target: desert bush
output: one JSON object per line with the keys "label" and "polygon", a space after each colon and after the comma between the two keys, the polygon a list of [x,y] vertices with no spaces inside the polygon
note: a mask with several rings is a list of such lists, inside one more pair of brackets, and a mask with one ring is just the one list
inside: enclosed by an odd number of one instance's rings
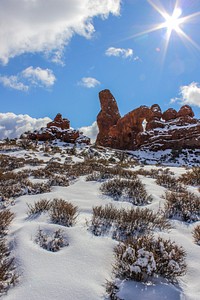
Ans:
{"label": "desert bush", "polygon": [[26,191],[25,189],[25,193],[31,195],[46,193],[50,192],[51,191],[50,186],[50,184],[48,183],[37,183],[30,185]]}
{"label": "desert bush", "polygon": [[119,210],[118,210],[111,204],[109,204],[104,207],[103,206],[99,206],[93,207],[93,213],[90,228],[93,234],[99,236],[109,232],[109,231],[113,225],[119,215]]}
{"label": "desert bush", "polygon": [[9,209],[5,209],[1,211],[0,212],[0,237],[4,236],[7,232],[8,228],[14,217],[14,215]]}
{"label": "desert bush", "polygon": [[194,240],[196,244],[200,245],[200,225],[197,225],[194,229],[192,233],[193,235]]}
{"label": "desert bush", "polygon": [[100,181],[112,178],[113,176],[113,175],[106,172],[101,172],[95,171],[91,174],[90,174],[86,177],[86,181]]}
{"label": "desert bush", "polygon": [[62,199],[53,199],[49,213],[51,220],[53,223],[58,224],[69,227],[74,225],[77,217],[78,215],[78,207],[73,205],[73,204]]}
{"label": "desert bush", "polygon": [[55,252],[59,251],[62,248],[69,245],[61,230],[60,229],[55,231],[52,235],[50,235],[47,233],[46,233],[40,229],[39,229],[36,236],[35,241],[39,246],[48,251]]}
{"label": "desert bush", "polygon": [[157,178],[157,175],[158,177],[160,171],[159,170],[161,169],[155,169],[147,170],[143,168],[141,168],[138,170],[134,172],[138,175],[140,175],[153,178]]}
{"label": "desert bush", "polygon": [[30,194],[37,194],[47,192],[51,191],[50,190],[50,185],[47,183],[38,183],[34,184],[29,180],[28,179],[29,170],[25,171],[16,173],[12,172],[8,172],[1,174],[0,175],[0,181],[1,189],[0,196],[6,198],[15,198],[23,195]]}
{"label": "desert bush", "polygon": [[200,197],[192,193],[188,192],[180,193],[170,192],[166,192],[165,197],[166,202],[165,205],[165,214],[167,218],[177,218],[184,221],[189,222],[194,222],[200,220]]}
{"label": "desert bush", "polygon": [[24,166],[25,164],[25,159],[23,158],[19,158],[7,155],[1,154],[0,157],[0,168],[4,170],[5,171],[11,171],[17,168],[20,168]]}
{"label": "desert bush", "polygon": [[113,197],[116,200],[118,200],[122,195],[124,189],[125,189],[127,181],[125,181],[121,179],[112,179],[114,180],[110,180],[102,184],[100,188],[101,192],[106,195],[109,196]]}
{"label": "desert bush", "polygon": [[133,236],[138,236],[146,234],[151,232],[154,230],[166,230],[171,228],[170,224],[162,214],[155,213],[151,210],[146,208],[142,209],[137,208],[128,210],[124,209],[117,209],[112,205],[111,204],[104,206],[97,206],[93,208],[93,213],[89,228],[92,233],[98,236],[103,235],[110,232],[113,238],[120,241],[125,240]]}
{"label": "desert bush", "polygon": [[132,239],[124,243],[120,243],[114,250],[116,261],[114,268],[114,274],[121,279],[129,279],[138,281],[142,281],[146,282],[150,278],[157,276],[161,276],[168,279],[168,280],[173,281],[179,276],[185,275],[186,269],[186,265],[185,260],[186,254],[183,248],[177,245],[169,240],[165,240],[160,237],[156,238],[150,235],[146,236],[142,236],[136,239]]}
{"label": "desert bush", "polygon": [[200,167],[193,167],[191,171],[187,171],[186,173],[181,175],[179,179],[183,184],[189,185],[196,186],[200,185]]}
{"label": "desert bush", "polygon": [[113,281],[107,281],[105,286],[106,288],[106,293],[109,298],[107,299],[112,300],[123,300],[117,296],[117,294],[119,291],[119,287],[117,282]]}
{"label": "desert bush", "polygon": [[51,201],[46,199],[41,199],[41,200],[34,202],[33,206],[32,204],[27,203],[28,209],[27,215],[28,214],[30,216],[43,213],[44,212],[48,212],[51,207]]}
{"label": "desert bush", "polygon": [[52,174],[53,173],[45,168],[39,168],[37,169],[32,171],[31,174],[33,176],[36,178],[44,179],[49,178],[50,178]]}
{"label": "desert bush", "polygon": [[53,175],[55,176],[51,176],[49,180],[50,185],[53,186],[69,186],[69,182],[68,178],[64,175]]}
{"label": "desert bush", "polygon": [[25,163],[30,165],[33,166],[38,166],[45,163],[44,162],[43,160],[40,160],[36,158],[29,158],[25,160]]}
{"label": "desert bush", "polygon": [[171,226],[169,222],[161,213],[155,213],[151,210],[147,208],[143,209],[138,209],[140,208],[133,209],[133,208],[129,210],[122,209],[120,212],[119,216],[116,221],[115,226],[115,228],[113,232],[113,238],[114,238],[120,241],[128,239],[132,237],[133,236],[137,236],[144,235],[148,233],[152,232],[155,230],[167,230],[171,228]]}
{"label": "desert bush", "polygon": [[14,259],[10,257],[10,252],[5,239],[1,238],[0,241],[0,295],[4,294],[10,287],[16,283],[18,277],[15,271],[16,268],[14,264]]}
{"label": "desert bush", "polygon": [[157,176],[156,182],[157,184],[162,186],[172,191],[178,192],[182,192],[186,191],[185,187],[183,187],[177,179],[168,174],[163,173],[163,174]]}
{"label": "desert bush", "polygon": [[135,171],[136,174],[145,176],[150,177],[156,179],[161,175],[168,175],[170,176],[175,174],[168,168],[164,168],[154,169],[156,168],[148,170],[147,170],[143,168],[138,169],[140,170]]}
{"label": "desert bush", "polygon": [[115,178],[115,179],[107,181],[101,185],[100,189],[103,194],[113,197],[116,200],[120,200],[118,199],[122,198],[135,205],[143,205],[148,204],[152,201],[152,197],[147,195],[147,193],[144,186],[140,180],[139,179],[131,180],[130,180]]}

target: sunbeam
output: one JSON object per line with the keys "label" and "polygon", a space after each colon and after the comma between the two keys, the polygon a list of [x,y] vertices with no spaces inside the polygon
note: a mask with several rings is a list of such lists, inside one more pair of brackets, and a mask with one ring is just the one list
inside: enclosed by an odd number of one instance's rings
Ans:
{"label": "sunbeam", "polygon": [[191,20],[200,16],[200,12],[193,13],[193,14],[181,17],[182,13],[183,13],[181,7],[179,7],[179,3],[178,0],[176,2],[172,14],[169,14],[161,4],[158,0],[155,4],[155,0],[147,0],[150,5],[163,17],[164,21],[164,22],[152,25],[151,27],[128,38],[133,38],[162,29],[166,28],[166,37],[163,54],[164,58],[166,55],[167,51],[170,41],[173,30],[183,41],[193,45],[196,49],[200,50],[200,46],[190,37],[185,33],[181,27],[181,25],[186,24],[184,23],[189,23]]}

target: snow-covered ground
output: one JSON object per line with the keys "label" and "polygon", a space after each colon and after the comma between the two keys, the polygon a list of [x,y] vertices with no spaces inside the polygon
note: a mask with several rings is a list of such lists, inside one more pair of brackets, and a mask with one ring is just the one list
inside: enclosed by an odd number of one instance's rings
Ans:
{"label": "snow-covered ground", "polygon": [[[92,181],[86,181],[85,176],[81,176],[67,187],[53,187],[49,193],[34,195],[26,195],[19,197],[15,200],[15,205],[9,208],[15,213],[15,217],[10,227],[8,237],[19,275],[19,282],[9,290],[7,294],[1,297],[5,300],[101,300],[106,299],[105,288],[106,280],[112,280],[112,266],[114,262],[113,249],[118,243],[109,236],[98,237],[93,235],[88,229],[87,222],[91,219],[93,206],[111,203],[118,208],[122,207],[127,208],[134,207],[128,202],[114,201],[111,197],[103,196],[99,189],[101,183]],[[181,221],[171,220],[173,227],[169,232],[159,232],[155,234],[169,239],[184,247],[187,253],[187,274],[179,278],[176,286],[169,283],[165,280],[159,279],[152,284],[145,284],[132,281],[125,281],[121,283],[118,295],[120,299],[129,300],[145,299],[152,300],[200,300],[200,246],[195,244],[192,235],[192,230],[199,222],[188,224]],[[33,218],[27,216],[27,203],[31,204],[41,199],[51,200],[55,198],[63,199],[72,203],[78,207],[79,214],[76,223],[73,227],[65,227],[51,223],[47,212]],[[49,232],[54,232],[58,229],[62,229],[63,234],[69,245],[56,252],[50,252],[40,247],[35,241],[35,237],[39,229]],[[151,204],[145,206],[157,212],[163,206],[165,201],[162,197],[166,189],[156,184],[154,179],[140,175],[140,178],[145,185],[148,194],[154,196]],[[42,152],[32,152],[24,150],[20,151],[5,153],[20,158],[28,154],[46,162],[52,159],[52,155],[47,156]],[[174,172],[176,178],[187,171],[184,167],[171,167],[170,170]],[[53,158],[60,158],[62,163],[70,155],[66,154],[55,154]],[[84,161],[82,157],[72,156],[72,162]],[[197,187],[189,187],[194,193],[199,194]],[[146,166],[142,167],[147,170],[162,167]],[[141,166],[135,166],[132,170],[137,170]],[[27,166],[21,169],[31,168]]]}

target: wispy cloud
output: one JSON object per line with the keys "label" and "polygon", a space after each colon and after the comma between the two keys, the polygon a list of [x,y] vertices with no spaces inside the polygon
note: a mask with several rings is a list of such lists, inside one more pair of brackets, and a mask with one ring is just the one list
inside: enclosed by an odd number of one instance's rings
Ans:
{"label": "wispy cloud", "polygon": [[92,88],[96,87],[96,86],[101,84],[98,80],[92,77],[83,77],[79,83],[78,81],[78,85],[80,85],[87,88]]}
{"label": "wispy cloud", "polygon": [[97,135],[99,130],[98,129],[97,122],[95,121],[92,125],[79,128],[80,132],[84,132],[82,133],[87,136],[91,139],[91,142],[95,142],[96,140]]}
{"label": "wispy cloud", "polygon": [[40,67],[34,68],[31,66],[16,75],[6,76],[0,76],[0,83],[4,86],[13,89],[23,91],[28,91],[30,87],[35,86],[43,87],[48,88],[54,85],[56,78],[52,70],[48,69],[41,69]]}
{"label": "wispy cloud", "polygon": [[192,105],[200,107],[200,87],[198,83],[194,82],[191,83],[191,84],[183,86],[180,87],[180,91],[179,93],[180,97],[175,98],[171,99],[171,103],[175,102],[179,102],[181,104],[185,104]]}
{"label": "wispy cloud", "polygon": [[133,56],[133,49],[129,48],[125,49],[123,48],[119,48],[111,47],[107,49],[105,53],[108,56],[112,56],[125,58],[129,58]]}
{"label": "wispy cloud", "polygon": [[23,91],[27,91],[29,88],[28,86],[21,82],[20,83],[20,79],[19,76],[15,76],[14,75],[10,76],[0,76],[0,83],[5,87],[17,90]]}
{"label": "wispy cloud", "polygon": [[41,127],[45,127],[47,123],[51,121],[51,119],[47,117],[38,119],[30,117],[29,115],[21,115],[23,114],[17,115],[13,113],[9,112],[7,113],[0,113],[0,139],[21,137],[20,136],[21,134],[27,131],[32,131],[40,129]]}
{"label": "wispy cloud", "polygon": [[22,77],[26,78],[34,85],[40,85],[48,87],[54,85],[56,79],[54,73],[53,75],[53,71],[49,69],[42,69],[39,67],[35,68],[35,69],[31,66],[27,68],[21,73]]}
{"label": "wispy cloud", "polygon": [[106,19],[110,13],[117,16],[120,12],[120,6],[121,0],[110,0],[106,1],[98,0],[93,1],[83,0],[62,0],[54,1],[36,0],[32,1],[22,0],[0,0],[0,18],[1,22],[0,39],[0,60],[3,64],[7,64],[9,59],[24,53],[32,53],[39,52],[48,55],[55,62],[62,63],[62,52],[74,34],[82,35],[86,38],[90,38],[95,31],[94,26],[92,22],[94,17],[99,16]]}

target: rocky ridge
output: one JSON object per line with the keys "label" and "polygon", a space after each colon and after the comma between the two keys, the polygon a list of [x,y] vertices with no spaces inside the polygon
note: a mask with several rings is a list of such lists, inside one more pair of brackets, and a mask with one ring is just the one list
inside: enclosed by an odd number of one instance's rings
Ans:
{"label": "rocky ridge", "polygon": [[54,119],[53,121],[48,123],[46,128],[41,128],[39,131],[35,130],[34,132],[30,133],[31,132],[27,132],[21,137],[25,137],[31,140],[40,141],[49,141],[57,139],[67,143],[76,143],[80,144],[81,143],[90,144],[90,139],[82,134],[80,131],[76,130],[70,128],[70,122],[68,119],[62,118],[62,116],[59,112]]}
{"label": "rocky ridge", "polygon": [[171,149],[200,149],[200,120],[195,118],[191,107],[187,105],[182,106],[178,112],[174,109],[170,108],[163,113],[159,105],[155,104],[150,107],[142,106],[133,110],[121,118],[118,108],[117,102],[109,90],[104,90],[99,93],[99,97],[101,106],[101,110],[97,117],[97,122],[99,129],[99,133],[96,140],[96,144],[102,146],[125,150],[139,150],[148,149],[152,151]]}

